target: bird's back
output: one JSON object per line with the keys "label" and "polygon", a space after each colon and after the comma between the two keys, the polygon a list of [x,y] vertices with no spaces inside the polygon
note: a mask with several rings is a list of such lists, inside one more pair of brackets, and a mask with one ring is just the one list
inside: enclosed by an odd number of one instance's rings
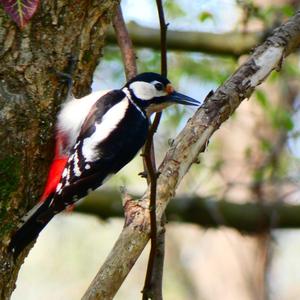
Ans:
{"label": "bird's back", "polygon": [[[73,203],[85,196],[91,191],[102,185],[103,181],[112,175],[116,173],[130,161],[138,152],[145,142],[148,130],[148,120],[144,112],[140,111],[126,96],[122,91],[118,90],[111,92],[95,103],[92,109],[93,113],[86,119],[82,127],[83,128],[70,154],[70,157],[63,174],[62,179],[57,189],[53,202],[60,206],[63,200],[65,206]],[[107,110],[106,102],[110,103]],[[114,105],[112,102],[109,98],[114,99]]]}

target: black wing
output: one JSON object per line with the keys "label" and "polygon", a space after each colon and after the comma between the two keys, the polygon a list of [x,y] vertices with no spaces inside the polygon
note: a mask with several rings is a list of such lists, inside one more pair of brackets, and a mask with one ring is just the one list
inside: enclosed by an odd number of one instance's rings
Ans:
{"label": "black wing", "polygon": [[92,108],[87,118],[84,123],[80,134],[75,145],[71,151],[69,160],[63,173],[62,178],[52,202],[57,211],[63,210],[66,206],[75,202],[86,195],[91,191],[99,187],[107,177],[116,173],[132,159],[144,144],[147,136],[148,126],[148,120],[145,114],[129,101],[125,94],[121,91],[112,91],[98,100]]}
{"label": "black wing", "polygon": [[88,192],[100,186],[108,175],[116,173],[118,171],[132,159],[144,143],[147,135],[148,125],[148,121],[144,113],[128,100],[122,91],[112,91],[100,98],[93,106],[84,123],[80,134],[75,145],[71,151],[69,160],[64,170],[62,178],[53,197],[48,197],[44,203],[39,203],[28,215],[22,226],[17,230],[10,243],[9,248],[16,258],[23,249],[27,245],[38,236],[41,231],[53,217],[57,213],[64,209],[68,205],[85,196]]}

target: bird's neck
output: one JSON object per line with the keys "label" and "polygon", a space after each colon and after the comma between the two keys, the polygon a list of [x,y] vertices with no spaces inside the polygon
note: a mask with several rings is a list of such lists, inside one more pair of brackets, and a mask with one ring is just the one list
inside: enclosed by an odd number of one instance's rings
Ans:
{"label": "bird's neck", "polygon": [[147,102],[142,100],[138,98],[137,98],[131,89],[127,87],[124,87],[122,90],[125,94],[128,99],[132,105],[133,105],[145,116],[147,116],[146,111],[147,106],[145,105],[148,104],[144,102]]}

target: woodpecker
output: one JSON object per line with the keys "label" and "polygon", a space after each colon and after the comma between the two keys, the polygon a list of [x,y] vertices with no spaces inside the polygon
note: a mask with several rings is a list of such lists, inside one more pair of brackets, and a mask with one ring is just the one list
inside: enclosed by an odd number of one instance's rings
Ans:
{"label": "woodpecker", "polygon": [[140,74],[129,81],[119,90],[103,91],[96,92],[80,99],[73,99],[64,105],[58,115],[56,127],[56,144],[54,158],[50,168],[45,188],[38,204],[23,217],[22,222],[11,240],[9,247],[15,258],[32,241],[36,239],[41,231],[54,216],[102,185],[106,179],[115,174],[134,158],[146,141],[150,121],[149,120],[151,113],[157,112],[174,103],[197,106],[201,103],[194,99],[175,91],[168,79],[158,74],[149,72]]}

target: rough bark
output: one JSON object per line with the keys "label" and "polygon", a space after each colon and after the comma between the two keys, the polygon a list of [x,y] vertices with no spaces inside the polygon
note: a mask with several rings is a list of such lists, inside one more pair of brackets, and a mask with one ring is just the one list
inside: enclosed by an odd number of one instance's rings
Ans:
{"label": "rough bark", "polygon": [[73,1],[61,0],[57,1],[47,0],[40,2],[40,7],[28,26],[21,31],[10,19],[0,7],[0,105],[1,110],[0,119],[0,143],[1,147],[0,160],[0,228],[1,243],[0,248],[0,299],[8,299],[13,289],[19,268],[22,263],[23,257],[14,263],[7,254],[6,249],[11,235],[21,216],[37,202],[42,189],[53,150],[53,126],[55,119],[55,114],[59,105],[65,97],[67,92],[66,85],[57,78],[56,71],[66,71],[70,55],[74,58],[76,63],[73,78],[75,82],[73,92],[78,96],[89,92],[93,73],[104,45],[104,35],[119,2],[118,0],[104,0],[100,1],[92,0]]}
{"label": "rough bark", "polygon": [[[160,221],[168,203],[175,194],[177,186],[192,164],[197,160],[199,153],[205,149],[211,136],[232,114],[244,99],[249,98],[257,85],[263,82],[273,69],[279,69],[285,56],[300,46],[300,11],[290,21],[280,27],[260,46],[256,48],[254,52],[249,58],[214,94],[209,96],[201,107],[174,141],[165,158],[159,170],[161,173],[158,179],[157,194],[157,220]],[[148,191],[140,202],[127,201],[125,208],[126,219],[124,228],[108,257],[96,276],[91,285],[83,297],[84,300],[91,299],[112,299],[149,239],[149,220],[148,205],[149,193]]]}

